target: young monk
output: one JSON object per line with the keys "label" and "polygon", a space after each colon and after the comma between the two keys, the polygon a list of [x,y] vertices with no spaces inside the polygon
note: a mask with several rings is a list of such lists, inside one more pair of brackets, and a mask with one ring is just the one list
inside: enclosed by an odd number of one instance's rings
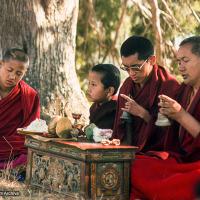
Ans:
{"label": "young monk", "polygon": [[11,48],[6,51],[0,64],[0,148],[0,169],[7,167],[8,162],[11,162],[9,167],[13,168],[26,162],[26,155],[27,151],[24,145],[24,136],[17,134],[17,128],[24,127],[30,124],[35,119],[40,117],[40,113],[39,98],[37,92],[23,81],[22,80],[28,68],[29,63],[29,59],[26,53],[21,49],[15,48]]}
{"label": "young monk", "polygon": [[175,121],[169,130],[171,135],[177,135],[179,138],[179,144],[176,151],[158,152],[151,152],[151,156],[138,156],[132,166],[132,190],[131,199],[166,200],[190,200],[195,199],[196,185],[200,180],[200,36],[194,36],[186,39],[181,42],[177,54],[177,58],[179,66],[179,71],[183,78],[184,82],[179,91],[177,99],[175,100],[165,95],[160,95],[160,112]]}
{"label": "young monk", "polygon": [[92,102],[94,102],[91,107],[90,110],[90,123],[94,123],[98,128],[105,129],[113,129],[114,119],[115,119],[116,105],[116,100],[113,100],[113,96],[117,93],[120,83],[120,73],[118,68],[111,64],[100,64],[93,66],[89,73],[88,78],[89,83],[88,86],[87,95],[88,99]]}
{"label": "young monk", "polygon": [[[158,94],[165,94],[171,96],[173,96],[179,86],[178,82],[176,81],[174,77],[167,72],[166,69],[156,64],[156,57],[154,54],[154,49],[152,43],[147,38],[140,36],[130,36],[122,45],[120,50],[122,62],[121,69],[127,71],[129,76],[124,82],[121,88],[120,88],[114,128],[114,133],[113,137],[119,139],[123,142],[139,146],[141,151],[145,151],[150,149],[159,148],[162,139],[164,143],[164,133],[161,133],[166,130],[155,126],[155,122],[157,118],[158,108]],[[132,136],[132,141],[127,141],[126,129],[123,122],[121,118],[123,110],[130,113],[132,117],[132,128],[131,132]]]}

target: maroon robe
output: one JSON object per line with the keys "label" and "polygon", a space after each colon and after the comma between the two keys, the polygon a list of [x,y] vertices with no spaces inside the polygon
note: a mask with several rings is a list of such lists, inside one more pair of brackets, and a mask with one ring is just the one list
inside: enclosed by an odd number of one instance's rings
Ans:
{"label": "maroon robe", "polygon": [[[177,134],[179,137],[179,145],[177,145],[177,152],[170,151],[166,152],[151,152],[151,154],[155,156],[144,155],[142,156],[137,156],[135,161],[133,162],[131,171],[132,173],[132,179],[131,177],[132,187],[131,200],[133,200],[137,198],[141,199],[156,200],[191,200],[195,199],[194,190],[195,190],[195,186],[200,180],[200,134],[197,138],[193,138],[184,128],[179,126],[177,130],[177,125],[178,124],[174,123],[169,130],[173,136],[173,134]],[[182,106],[200,122],[200,88],[198,91],[188,109],[187,110],[188,102],[188,98],[191,92],[191,87],[183,84],[180,90],[178,100]]]}
{"label": "maroon robe", "polygon": [[24,146],[24,136],[17,134],[17,128],[25,127],[31,123],[35,119],[40,117],[40,112],[39,99],[38,95],[35,90],[28,85],[24,81],[20,81],[6,97],[0,100],[0,157],[0,162],[5,161],[9,159],[12,159],[22,154],[26,154],[27,150]]}
{"label": "maroon robe", "polygon": [[132,116],[133,119],[132,128],[133,139],[132,144],[133,145],[139,146],[141,150],[145,151],[151,149],[160,149],[161,145],[164,141],[163,135],[164,137],[163,129],[155,126],[155,122],[157,118],[158,108],[158,101],[159,103],[158,95],[163,94],[173,97],[179,87],[179,85],[175,78],[171,75],[162,67],[154,65],[151,73],[145,83],[143,87],[139,90],[139,85],[133,82],[130,77],[126,79],[119,91],[118,103],[117,108],[115,121],[114,128],[114,132],[113,137],[119,139],[123,141],[125,138],[126,131],[124,126],[120,118],[122,114],[122,110],[120,109],[124,107],[126,101],[119,94],[124,94],[132,97],[136,102],[147,110],[148,110],[151,116],[151,120],[147,123],[142,119],[140,117]]}
{"label": "maroon robe", "polygon": [[105,129],[113,129],[114,122],[116,110],[116,104],[117,106],[116,100],[110,100],[112,101],[108,101],[102,104],[101,105],[97,103],[93,103],[90,109],[90,123],[94,123],[98,128]]}
{"label": "maroon robe", "polygon": [[[181,155],[180,159],[185,162],[191,162],[195,161],[200,160],[200,135],[196,138],[195,138],[190,134],[187,131],[187,130],[182,127],[180,127],[179,130],[179,135],[181,151],[180,155]],[[200,88],[197,93],[187,111],[191,114],[192,114],[194,118],[198,120],[200,123]],[[183,84],[181,88],[180,93],[178,100],[180,102],[184,109],[187,109],[188,103],[188,98],[190,95],[192,91],[192,88]]]}

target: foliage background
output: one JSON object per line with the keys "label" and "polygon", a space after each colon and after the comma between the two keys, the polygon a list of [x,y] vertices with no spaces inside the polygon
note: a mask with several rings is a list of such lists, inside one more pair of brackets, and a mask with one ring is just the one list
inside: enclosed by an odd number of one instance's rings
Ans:
{"label": "foliage background", "polygon": [[[164,64],[170,71],[176,75],[178,75],[177,64],[176,66],[175,57],[176,45],[181,39],[190,35],[199,35],[200,31],[200,2],[197,0],[192,1],[192,0],[183,1],[177,0],[124,0],[79,0],[79,14],[77,27],[76,52],[76,68],[82,89],[86,90],[86,79],[89,68],[98,63],[107,62],[111,62],[118,66],[120,63],[120,58],[119,51],[121,43],[128,37],[131,35],[142,35],[148,37],[155,45],[155,49],[159,48],[156,43],[157,39],[155,30],[153,30],[153,27],[156,22],[152,18],[153,13],[151,9],[151,3],[153,2],[158,5],[157,9],[159,16],[162,41],[161,47],[162,51],[160,56],[161,64]],[[126,75],[122,73],[124,78]]]}

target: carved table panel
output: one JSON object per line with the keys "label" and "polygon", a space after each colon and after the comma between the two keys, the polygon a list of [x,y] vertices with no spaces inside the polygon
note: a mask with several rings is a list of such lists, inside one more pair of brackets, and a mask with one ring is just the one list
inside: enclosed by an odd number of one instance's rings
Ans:
{"label": "carved table panel", "polygon": [[27,135],[25,144],[28,148],[28,161],[26,183],[38,187],[44,187],[54,192],[57,192],[66,195],[69,200],[81,199],[90,200],[129,200],[130,178],[130,163],[134,158],[137,147],[131,146],[116,146],[112,145],[106,146],[97,143],[65,142],[45,142],[37,140]]}

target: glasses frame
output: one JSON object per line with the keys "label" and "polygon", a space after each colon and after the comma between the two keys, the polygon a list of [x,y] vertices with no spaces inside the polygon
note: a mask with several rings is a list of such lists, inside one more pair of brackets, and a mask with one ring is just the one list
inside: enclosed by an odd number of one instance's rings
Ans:
{"label": "glasses frame", "polygon": [[142,68],[148,60],[150,58],[148,58],[141,64],[134,64],[129,66],[125,66],[123,63],[120,65],[120,69],[121,69],[128,72],[131,70],[136,71],[141,71]]}

